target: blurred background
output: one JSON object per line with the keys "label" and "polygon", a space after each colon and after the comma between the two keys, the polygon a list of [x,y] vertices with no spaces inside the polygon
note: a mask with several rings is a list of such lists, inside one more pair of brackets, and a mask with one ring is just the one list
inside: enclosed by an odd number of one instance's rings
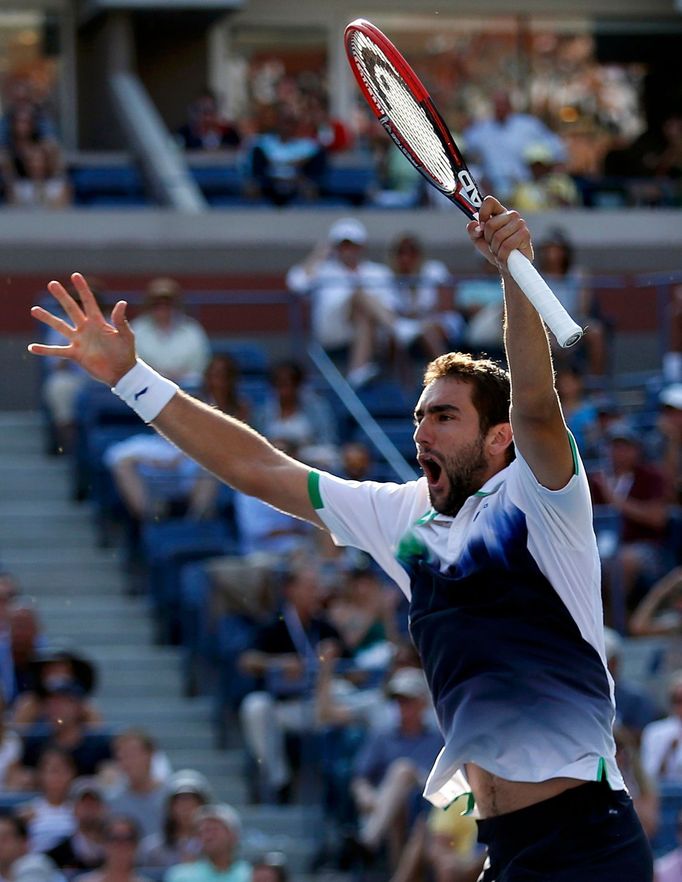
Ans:
{"label": "blurred background", "polygon": [[[346,61],[342,32],[350,19],[367,17],[395,41],[428,87],[482,187],[525,215],[534,237],[537,265],[586,331],[576,349],[556,352],[557,384],[591,481],[618,711],[619,758],[667,882],[675,878],[682,789],[682,118],[682,3],[678,0],[536,0],[471,2],[282,0],[0,0],[0,674],[5,712],[0,744],[0,874],[13,881],[91,873],[185,882],[324,877],[466,882],[477,878],[482,858],[469,820],[430,814],[418,786],[439,745],[407,635],[405,603],[370,560],[328,546],[299,523],[226,489],[142,426],[111,394],[68,366],[27,356],[27,342],[57,337],[31,320],[30,305],[49,302],[45,285],[78,270],[88,277],[104,310],[125,297],[143,357],[193,393],[250,423],[296,457],[352,479],[411,480],[416,474],[410,417],[425,363],[443,351],[460,349],[502,359],[500,285],[471,249],[462,214],[427,185],[391,144],[364,104]],[[315,661],[322,640],[336,646],[323,665]],[[282,623],[292,616],[303,625],[304,638]]]}

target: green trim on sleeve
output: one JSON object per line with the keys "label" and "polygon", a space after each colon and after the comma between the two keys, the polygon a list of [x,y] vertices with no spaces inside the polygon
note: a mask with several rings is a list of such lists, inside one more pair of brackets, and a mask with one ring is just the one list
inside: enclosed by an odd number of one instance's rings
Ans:
{"label": "green trim on sleeve", "polygon": [[577,447],[575,440],[571,432],[569,430],[568,434],[569,444],[570,444],[573,461],[574,473],[575,475],[579,474],[580,469],[579,464],[580,462],[578,454]]}
{"label": "green trim on sleeve", "polygon": [[308,493],[311,504],[316,511],[324,508],[324,504],[320,490],[320,473],[312,469],[308,475]]}

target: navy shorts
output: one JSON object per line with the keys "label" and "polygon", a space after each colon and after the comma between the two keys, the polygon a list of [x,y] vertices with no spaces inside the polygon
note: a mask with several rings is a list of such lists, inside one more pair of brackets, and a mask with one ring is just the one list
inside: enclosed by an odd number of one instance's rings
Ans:
{"label": "navy shorts", "polygon": [[624,791],[612,791],[606,782],[590,782],[563,792],[557,796],[520,810],[477,822],[479,841],[488,847],[488,862],[478,882],[626,882],[653,882],[653,861],[650,846],[636,814],[630,796]]}

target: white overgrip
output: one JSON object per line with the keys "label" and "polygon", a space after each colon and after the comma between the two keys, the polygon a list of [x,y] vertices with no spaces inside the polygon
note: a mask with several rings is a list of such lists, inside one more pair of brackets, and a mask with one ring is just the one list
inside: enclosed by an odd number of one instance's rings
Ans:
{"label": "white overgrip", "polygon": [[510,253],[507,264],[510,273],[562,347],[567,348],[575,344],[583,336],[583,331],[568,313],[530,261],[519,251],[515,249]]}

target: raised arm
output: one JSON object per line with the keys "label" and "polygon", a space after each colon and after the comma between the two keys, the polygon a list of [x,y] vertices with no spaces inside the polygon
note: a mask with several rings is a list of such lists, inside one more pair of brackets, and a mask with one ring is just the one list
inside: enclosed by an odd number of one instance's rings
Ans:
{"label": "raised arm", "polygon": [[[138,399],[150,402],[155,399],[163,403],[161,408],[150,420],[153,426],[188,455],[225,482],[246,494],[258,497],[277,508],[321,526],[308,497],[309,468],[285,455],[247,425],[179,391],[136,358],[134,336],[126,319],[126,303],[120,300],[113,309],[110,323],[105,320],[83,276],[75,273],[71,280],[81,299],[79,306],[59,282],[52,281],[47,288],[63,308],[71,323],[64,321],[41,307],[34,307],[32,313],[34,317],[61,333],[67,341],[63,347],[32,343],[28,348],[34,355],[57,356],[77,362],[95,379],[117,389],[134,408]],[[136,392],[132,378],[141,379]]]}
{"label": "raised arm", "polygon": [[511,420],[515,444],[541,484],[550,489],[561,489],[569,482],[574,470],[573,454],[554,383],[554,375],[547,333],[541,318],[507,271],[507,259],[512,249],[518,249],[531,260],[533,255],[530,233],[524,220],[514,211],[509,211],[490,195],[484,201],[479,213],[479,222],[471,222],[467,229],[472,240],[480,252],[500,270],[504,287],[505,313],[504,339],[511,380]]}

